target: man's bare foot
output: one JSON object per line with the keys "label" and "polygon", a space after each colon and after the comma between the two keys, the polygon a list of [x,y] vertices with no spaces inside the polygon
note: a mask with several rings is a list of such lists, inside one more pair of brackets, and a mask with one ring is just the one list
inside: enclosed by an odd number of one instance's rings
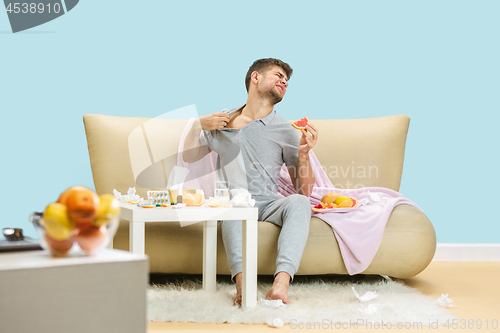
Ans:
{"label": "man's bare foot", "polygon": [[242,300],[242,273],[238,273],[234,278],[236,283],[236,289],[237,293],[233,303],[235,305],[241,306]]}
{"label": "man's bare foot", "polygon": [[290,275],[285,272],[279,272],[275,277],[271,290],[267,293],[266,297],[267,299],[276,300],[281,299],[284,304],[288,304],[291,303],[288,297],[288,289],[290,281]]}

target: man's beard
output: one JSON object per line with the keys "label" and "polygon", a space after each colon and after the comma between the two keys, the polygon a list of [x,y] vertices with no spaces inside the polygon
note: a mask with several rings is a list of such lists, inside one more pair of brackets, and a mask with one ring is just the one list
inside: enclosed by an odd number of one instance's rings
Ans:
{"label": "man's beard", "polygon": [[275,105],[279,103],[283,98],[283,96],[279,94],[278,94],[274,89],[267,92],[266,96],[273,105]]}

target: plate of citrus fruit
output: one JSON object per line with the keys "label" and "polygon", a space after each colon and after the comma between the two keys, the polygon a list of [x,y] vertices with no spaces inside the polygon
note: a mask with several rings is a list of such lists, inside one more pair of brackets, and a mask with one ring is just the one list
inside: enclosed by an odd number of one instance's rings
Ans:
{"label": "plate of citrus fruit", "polygon": [[343,213],[347,212],[352,211],[358,208],[358,200],[353,197],[339,195],[338,193],[333,192],[329,192],[323,196],[320,203],[316,205],[311,208],[313,212],[332,212]]}

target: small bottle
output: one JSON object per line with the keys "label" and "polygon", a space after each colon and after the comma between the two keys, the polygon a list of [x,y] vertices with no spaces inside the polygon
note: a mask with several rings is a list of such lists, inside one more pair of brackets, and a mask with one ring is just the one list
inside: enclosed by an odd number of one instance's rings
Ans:
{"label": "small bottle", "polygon": [[183,186],[180,185],[178,186],[177,195],[178,193],[177,198],[177,204],[182,203],[182,194]]}

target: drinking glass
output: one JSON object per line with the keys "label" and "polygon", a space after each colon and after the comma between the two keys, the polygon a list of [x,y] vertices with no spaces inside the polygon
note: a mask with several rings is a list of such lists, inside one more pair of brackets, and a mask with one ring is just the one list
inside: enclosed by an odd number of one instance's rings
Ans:
{"label": "drinking glass", "polygon": [[224,201],[229,201],[230,197],[229,194],[229,189],[228,182],[224,181],[216,181],[215,183],[214,194],[214,198],[215,200]]}

